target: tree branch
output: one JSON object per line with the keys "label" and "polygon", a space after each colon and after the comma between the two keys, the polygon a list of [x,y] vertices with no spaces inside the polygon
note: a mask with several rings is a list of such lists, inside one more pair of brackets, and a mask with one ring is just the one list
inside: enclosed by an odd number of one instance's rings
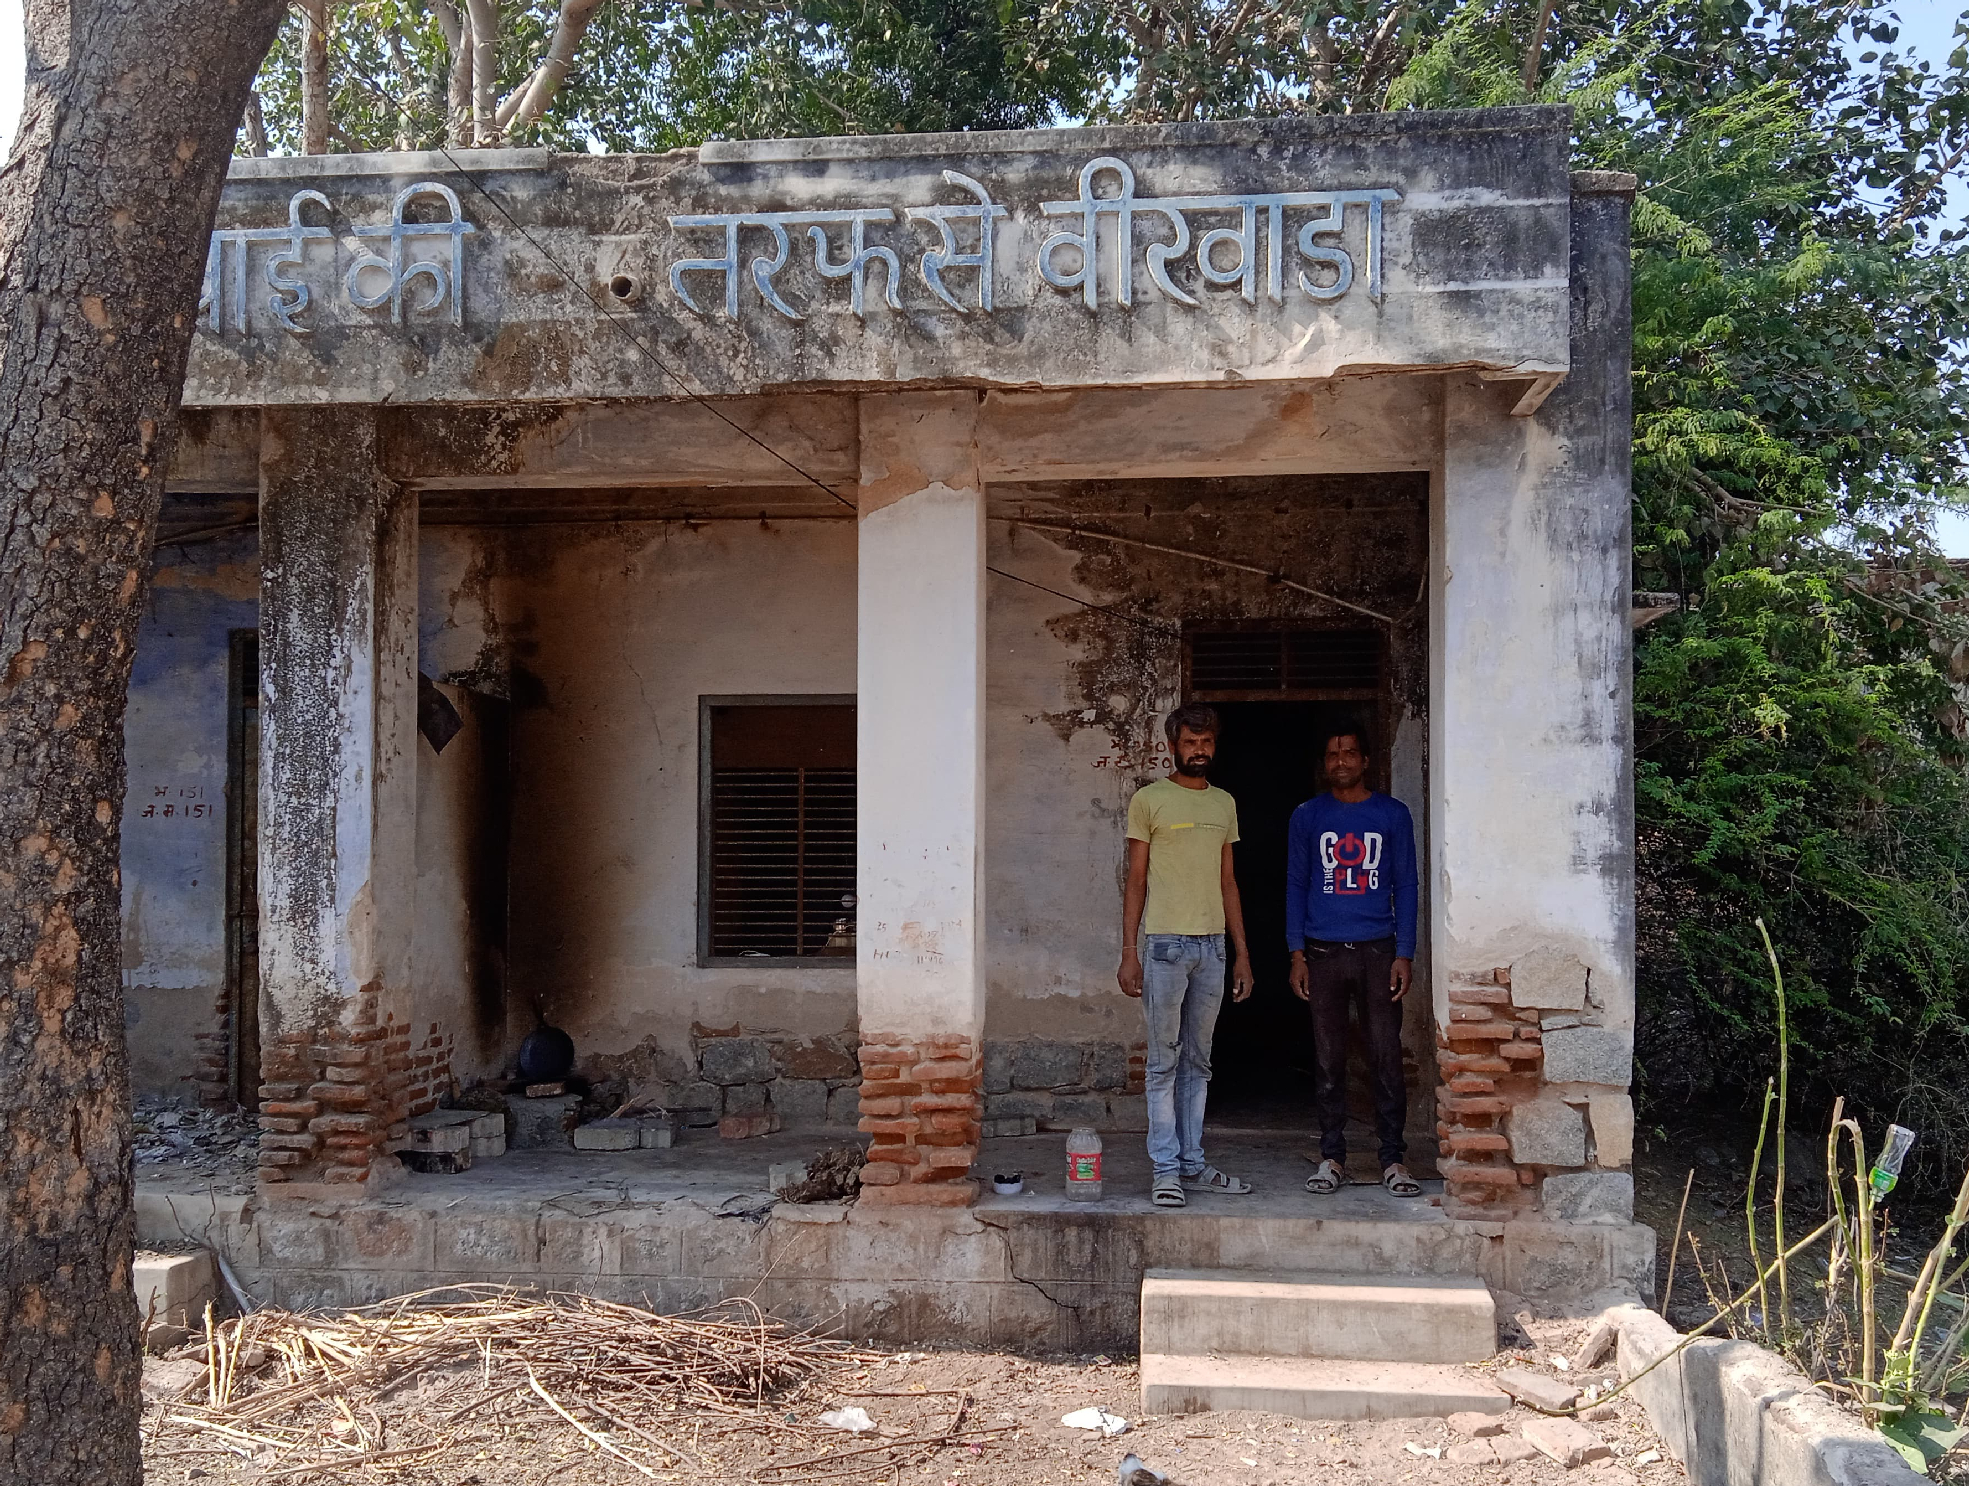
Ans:
{"label": "tree branch", "polygon": [[487,148],[499,142],[496,116],[497,90],[497,57],[499,22],[496,0],[464,0],[470,19],[472,145]]}
{"label": "tree branch", "polygon": [[263,158],[270,154],[262,106],[256,91],[248,95],[243,124],[248,154]]}
{"label": "tree branch", "polygon": [[1534,96],[1537,92],[1547,31],[1554,7],[1554,0],[1541,0],[1540,9],[1526,53],[1521,78],[1525,92]]}
{"label": "tree branch", "polygon": [[455,0],[430,0],[430,8],[446,44],[450,59],[446,89],[446,131],[448,143],[461,146],[470,144],[472,53],[468,22],[461,13]]}
{"label": "tree branch", "polygon": [[565,79],[585,34],[605,0],[562,0],[554,32],[545,56],[529,80],[502,105],[498,112],[498,124],[518,130],[530,126],[544,116]]}
{"label": "tree branch", "polygon": [[1364,54],[1359,86],[1348,102],[1348,112],[1353,112],[1355,103],[1371,97],[1376,92],[1376,83],[1387,62],[1407,11],[1407,0],[1397,0],[1378,26]]}
{"label": "tree branch", "polygon": [[303,18],[303,41],[301,74],[302,154],[320,155],[328,152],[331,112],[328,50],[329,0],[297,0]]}

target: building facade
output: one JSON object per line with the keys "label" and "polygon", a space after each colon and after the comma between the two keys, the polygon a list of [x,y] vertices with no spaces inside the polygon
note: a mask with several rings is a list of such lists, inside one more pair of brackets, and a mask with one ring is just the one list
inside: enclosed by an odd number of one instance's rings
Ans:
{"label": "building facade", "polygon": [[519,1042],[542,1022],[567,1030],[591,1084],[656,1096],[733,1137],[779,1125],[856,1126],[869,1138],[864,1207],[968,1206],[985,1131],[1140,1124],[1140,1012],[1115,989],[1126,801],[1164,766],[1160,718],[1186,698],[1218,704],[1261,988],[1221,1022],[1213,1106],[1251,1123],[1291,1118],[1309,1063],[1303,1013],[1284,988],[1283,831],[1291,806],[1315,791],[1319,727],[1346,714],[1372,735],[1378,783],[1410,804],[1422,839],[1424,929],[1406,1030],[1414,1137],[1438,1152],[1447,1215],[1622,1225],[1631,1220],[1633,954],[1628,535],[1628,177],[1572,172],[1567,111],[1534,109],[1149,127],[725,144],[645,158],[497,151],[237,161],[222,205],[129,715],[124,871],[132,1060],[139,1089],[259,1105],[262,1200],[357,1198],[395,1179],[407,1118],[468,1087],[512,1079]]}

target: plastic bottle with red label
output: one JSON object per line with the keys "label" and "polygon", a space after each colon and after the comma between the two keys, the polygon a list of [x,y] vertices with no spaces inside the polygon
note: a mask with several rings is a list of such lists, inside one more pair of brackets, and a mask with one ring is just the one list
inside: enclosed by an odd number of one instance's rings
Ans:
{"label": "plastic bottle with red label", "polygon": [[1102,1172],[1102,1146],[1100,1138],[1092,1128],[1074,1128],[1066,1142],[1067,1171],[1066,1194],[1070,1200],[1092,1202],[1100,1200],[1103,1191]]}

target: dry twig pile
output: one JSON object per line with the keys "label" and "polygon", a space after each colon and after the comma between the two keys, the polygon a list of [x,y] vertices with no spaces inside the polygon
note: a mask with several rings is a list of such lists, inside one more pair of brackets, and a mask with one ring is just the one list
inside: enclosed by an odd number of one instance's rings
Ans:
{"label": "dry twig pile", "polygon": [[334,1313],[259,1312],[208,1326],[205,1378],[154,1415],[151,1431],[185,1432],[261,1466],[263,1483],[320,1474],[337,1480],[370,1465],[396,1470],[496,1449],[517,1427],[562,1430],[645,1474],[704,1465],[696,1444],[706,1412],[756,1419],[763,1404],[788,1404],[865,1356],[838,1342],[788,1330],[748,1301],[730,1301],[707,1312],[677,1317],[569,1294],[538,1295],[489,1286],[459,1286],[401,1297],[375,1306]]}

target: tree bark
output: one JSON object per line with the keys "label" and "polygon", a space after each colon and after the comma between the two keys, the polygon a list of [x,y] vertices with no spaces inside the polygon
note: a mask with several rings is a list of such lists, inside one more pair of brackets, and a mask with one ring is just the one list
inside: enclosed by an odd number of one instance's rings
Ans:
{"label": "tree bark", "polygon": [[472,57],[472,88],[473,146],[490,148],[499,142],[496,118],[499,17],[496,0],[465,0],[470,22]]}
{"label": "tree bark", "polygon": [[132,654],[212,221],[247,93],[285,9],[283,0],[28,0],[24,115],[0,183],[0,663],[0,1009],[0,1484],[132,1486],[139,1481],[137,1319],[129,1278],[132,1245],[129,1095],[120,978],[119,824],[124,792],[123,719]]}
{"label": "tree bark", "polygon": [[327,154],[332,120],[332,109],[329,84],[329,42],[330,0],[301,0],[299,7],[303,16],[303,42],[301,75],[302,153],[312,155]]}
{"label": "tree bark", "polygon": [[1524,92],[1535,96],[1539,85],[1543,53],[1549,24],[1553,13],[1554,0],[1542,0],[1523,63],[1521,80]]}
{"label": "tree bark", "polygon": [[454,0],[432,0],[431,7],[451,58],[446,79],[446,127],[447,143],[461,147],[470,146],[473,138],[471,115],[473,56],[469,16],[462,14]]}

